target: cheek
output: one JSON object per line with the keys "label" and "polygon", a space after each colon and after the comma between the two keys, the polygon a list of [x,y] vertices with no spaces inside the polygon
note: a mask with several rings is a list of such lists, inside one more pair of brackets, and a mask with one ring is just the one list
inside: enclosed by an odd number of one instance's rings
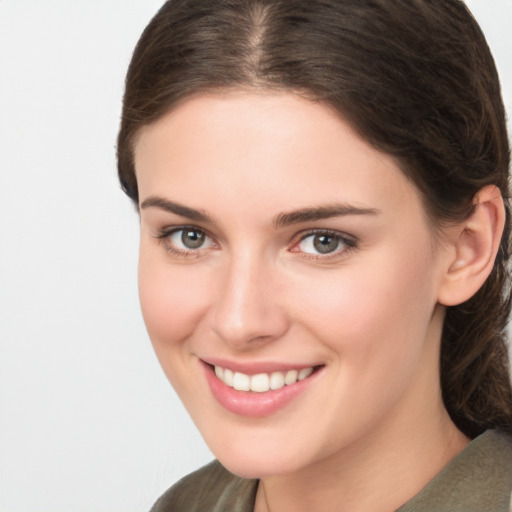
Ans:
{"label": "cheek", "polygon": [[366,373],[370,368],[390,366],[396,367],[412,358],[417,358],[428,331],[433,310],[436,303],[429,257],[401,259],[399,262],[392,252],[382,254],[372,265],[363,264],[359,267],[342,269],[338,275],[326,276],[316,282],[314,287],[309,286],[307,292],[295,290],[294,295],[301,298],[300,312],[298,316],[308,323],[309,330],[314,332],[333,351],[338,354],[343,364],[354,363],[354,371],[360,371],[362,367]]}
{"label": "cheek", "polygon": [[161,350],[172,349],[173,346],[182,344],[194,330],[205,307],[207,292],[205,282],[197,272],[191,273],[192,266],[180,268],[174,267],[164,260],[147,255],[141,250],[138,273],[140,302],[145,323],[151,340],[159,357]]}

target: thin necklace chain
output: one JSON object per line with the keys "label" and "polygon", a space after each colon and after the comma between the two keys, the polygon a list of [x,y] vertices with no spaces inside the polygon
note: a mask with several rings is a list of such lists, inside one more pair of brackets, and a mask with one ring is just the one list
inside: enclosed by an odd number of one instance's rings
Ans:
{"label": "thin necklace chain", "polygon": [[266,491],[263,482],[261,482],[263,493],[264,500],[267,510],[267,512],[271,512],[270,508],[268,504],[266,493]]}

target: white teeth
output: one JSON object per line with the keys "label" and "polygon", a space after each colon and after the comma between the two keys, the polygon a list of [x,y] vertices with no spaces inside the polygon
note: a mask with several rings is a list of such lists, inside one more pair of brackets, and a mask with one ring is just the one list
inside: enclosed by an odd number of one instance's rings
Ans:
{"label": "white teeth", "polygon": [[237,372],[235,372],[234,375],[233,382],[233,386],[235,390],[244,391],[249,391],[250,389],[250,378],[248,375]]}
{"label": "white teeth", "polygon": [[268,392],[270,390],[277,390],[287,385],[291,385],[308,377],[313,373],[313,367],[304,368],[300,370],[290,370],[286,372],[273,372],[269,374],[265,373],[257,374],[252,376],[238,372],[234,372],[227,368],[216,366],[214,368],[215,374],[222,382],[238,391],[250,391],[260,393]]}
{"label": "white teeth", "polygon": [[303,380],[312,374],[313,370],[313,368],[309,367],[311,368],[307,368],[301,369],[298,373],[298,379],[299,381]]}
{"label": "white teeth", "polygon": [[296,370],[291,370],[287,372],[285,378],[285,384],[288,385],[295,383],[297,380],[298,375],[298,371]]}
{"label": "white teeth", "polygon": [[233,387],[234,383],[234,374],[231,370],[226,368],[223,372],[223,378],[220,379],[227,385],[231,387]]}
{"label": "white teeth", "polygon": [[285,381],[284,374],[280,372],[273,372],[270,376],[270,388],[273,390],[282,388],[285,384]]}
{"label": "white teeth", "polygon": [[250,387],[251,391],[256,392],[265,392],[269,390],[269,378],[268,374],[259,374],[251,376],[250,380],[251,382]]}

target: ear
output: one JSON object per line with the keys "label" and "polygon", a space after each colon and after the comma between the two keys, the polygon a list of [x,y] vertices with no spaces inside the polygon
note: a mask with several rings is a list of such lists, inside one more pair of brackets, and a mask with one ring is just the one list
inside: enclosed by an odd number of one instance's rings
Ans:
{"label": "ear", "polygon": [[481,189],[473,198],[473,211],[469,217],[455,228],[448,236],[449,240],[449,246],[447,266],[443,275],[438,297],[439,303],[448,306],[457,305],[469,299],[480,289],[492,270],[503,232],[505,221],[505,209],[503,199],[498,188],[491,185]]}

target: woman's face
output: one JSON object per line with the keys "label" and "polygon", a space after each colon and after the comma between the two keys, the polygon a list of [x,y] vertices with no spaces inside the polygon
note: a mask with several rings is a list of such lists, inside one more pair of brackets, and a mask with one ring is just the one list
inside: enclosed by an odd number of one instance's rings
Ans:
{"label": "woman's face", "polygon": [[232,94],[193,97],[141,133],[134,150],[140,195],[141,231],[139,276],[140,298],[147,328],[161,365],[215,455],[232,471],[245,477],[289,473],[348,453],[385,435],[399,435],[429,421],[427,411],[440,407],[437,358],[444,310],[436,303],[448,254],[435,241],[416,188],[403,176],[393,158],[372,148],[328,108],[289,94]]}

